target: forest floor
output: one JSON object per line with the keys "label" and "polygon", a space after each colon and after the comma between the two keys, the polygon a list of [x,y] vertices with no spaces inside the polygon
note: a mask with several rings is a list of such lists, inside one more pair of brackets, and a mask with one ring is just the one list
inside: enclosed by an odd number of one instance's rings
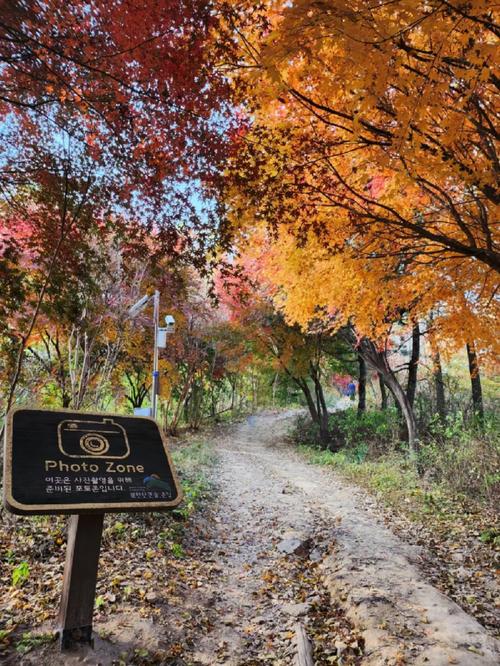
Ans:
{"label": "forest floor", "polygon": [[[100,569],[95,648],[60,657],[50,632],[57,602],[63,559],[54,549],[59,522],[26,529],[27,548],[38,550],[40,562],[27,584],[9,593],[0,607],[3,615],[12,618],[2,636],[6,645],[0,663],[36,665],[89,663],[107,665],[150,664],[252,666],[264,664],[279,666],[294,663],[296,633],[300,623],[313,644],[315,664],[438,665],[497,665],[500,660],[499,644],[477,621],[431,585],[423,564],[423,547],[406,542],[387,527],[375,503],[365,492],[343,481],[330,470],[311,465],[286,442],[293,412],[267,413],[252,416],[241,423],[216,429],[210,436],[217,462],[209,468],[215,493],[189,520],[181,544],[167,553],[158,548],[162,533],[175,531],[175,525],[163,528],[154,517],[131,518],[127,526],[113,519],[107,524]],[[38,622],[38,634],[30,632]]]}

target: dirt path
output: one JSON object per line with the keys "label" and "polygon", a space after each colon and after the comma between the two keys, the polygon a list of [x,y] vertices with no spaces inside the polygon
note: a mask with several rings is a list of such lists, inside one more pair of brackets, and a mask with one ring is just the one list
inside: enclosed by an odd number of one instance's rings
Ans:
{"label": "dirt path", "polygon": [[[495,665],[500,662],[498,645],[476,621],[424,580],[416,566],[420,550],[402,542],[365,509],[360,493],[321,468],[308,466],[285,442],[284,435],[290,423],[291,413],[269,414],[255,416],[229,430],[216,442],[219,461],[214,478],[219,491],[218,505],[204,547],[204,555],[216,568],[216,575],[207,582],[205,601],[211,608],[212,627],[198,642],[192,658],[198,664],[288,664],[293,654],[293,628],[298,619],[303,622],[314,641],[322,642],[316,652],[316,664],[336,663],[462,665]],[[325,611],[327,589],[331,594],[330,619]],[[362,659],[358,647],[365,645]]]}

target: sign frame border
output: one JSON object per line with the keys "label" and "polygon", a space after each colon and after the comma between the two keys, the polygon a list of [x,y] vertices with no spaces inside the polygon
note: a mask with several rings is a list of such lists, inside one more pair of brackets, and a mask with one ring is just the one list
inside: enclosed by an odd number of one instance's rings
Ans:
{"label": "sign frame border", "polygon": [[[66,408],[47,408],[20,406],[11,409],[8,413],[5,420],[3,478],[3,500],[5,508],[11,513],[18,515],[56,515],[79,514],[159,512],[175,508],[183,501],[183,491],[176,472],[167,444],[166,436],[156,420],[151,417],[102,412],[86,411],[77,411]],[[66,504],[35,504],[29,505],[16,501],[12,494],[12,479],[13,423],[14,415],[20,411],[30,411],[90,415],[109,417],[140,419],[153,422],[158,429],[164,450],[172,476],[177,495],[176,499],[166,502],[123,502],[110,504],[106,503]]]}

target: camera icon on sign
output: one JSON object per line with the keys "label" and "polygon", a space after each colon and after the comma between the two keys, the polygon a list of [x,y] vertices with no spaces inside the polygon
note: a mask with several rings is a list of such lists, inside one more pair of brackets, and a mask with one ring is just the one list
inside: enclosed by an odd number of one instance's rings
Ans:
{"label": "camera icon on sign", "polygon": [[122,459],[128,457],[130,450],[127,434],[124,428],[110,419],[105,418],[101,421],[90,421],[66,420],[59,423],[58,428],[58,445],[61,452],[68,457],[77,458],[95,458],[102,457],[114,459]]}

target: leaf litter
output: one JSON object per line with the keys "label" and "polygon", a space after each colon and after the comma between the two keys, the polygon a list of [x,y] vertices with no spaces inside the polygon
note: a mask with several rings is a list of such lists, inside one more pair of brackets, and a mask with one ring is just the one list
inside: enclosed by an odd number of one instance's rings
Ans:
{"label": "leaf litter", "polygon": [[[66,517],[18,517],[2,512],[1,588],[0,661],[4,665],[46,666],[54,664],[90,663],[117,666],[159,664],[178,666],[202,664],[235,664],[245,666],[293,664],[295,652],[295,625],[299,615],[313,644],[316,664],[360,664],[364,644],[339,606],[332,602],[322,580],[319,563],[333,544],[329,527],[319,516],[307,517],[307,547],[296,554],[283,554],[276,546],[290,525],[281,525],[278,512],[257,507],[251,521],[243,521],[237,506],[229,510],[215,471],[213,483],[194,504],[195,510],[184,514],[108,514],[105,519],[94,614],[95,650],[85,648],[61,657],[54,631],[61,592],[67,529]],[[29,574],[20,585],[12,585],[13,572],[20,563],[27,563]],[[199,481],[199,468],[194,478],[190,469],[185,479],[188,489]],[[205,475],[211,466],[205,461]]]}

